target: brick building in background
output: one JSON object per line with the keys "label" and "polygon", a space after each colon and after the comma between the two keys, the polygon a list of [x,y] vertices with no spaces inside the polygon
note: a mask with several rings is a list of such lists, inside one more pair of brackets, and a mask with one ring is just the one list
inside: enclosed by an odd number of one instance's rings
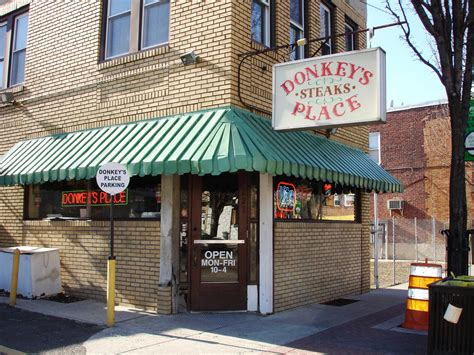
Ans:
{"label": "brick building in background", "polygon": [[[449,118],[449,110],[446,102],[429,102],[405,107],[390,108],[387,113],[387,124],[369,127],[370,154],[375,159],[380,159],[381,166],[404,184],[404,193],[384,194],[379,197],[379,218],[383,220],[393,218],[407,218],[430,219],[434,217],[437,222],[449,222],[449,185],[451,150],[451,134]],[[473,192],[473,172],[471,163],[466,163],[466,188],[469,216],[473,216]],[[373,201],[370,212],[373,220]]]}
{"label": "brick building in background", "polygon": [[[451,136],[449,110],[446,102],[429,102],[405,107],[390,108],[387,113],[387,124],[369,127],[369,153],[374,161],[379,161],[382,167],[404,184],[404,193],[389,193],[378,196],[378,219],[382,228],[379,237],[379,257],[391,259],[395,250],[396,260],[427,260],[444,262],[446,255],[446,238],[440,231],[449,227],[449,191],[451,148]],[[466,193],[468,212],[468,228],[472,228],[474,212],[474,184],[472,163],[466,161]],[[372,197],[371,202],[371,220],[374,221],[374,201]]]}
{"label": "brick building in background", "polygon": [[[27,245],[60,248],[63,289],[77,296],[104,299],[106,292],[106,262],[109,251],[108,208],[94,200],[99,192],[94,177],[99,166],[108,160],[125,164],[132,176],[127,196],[116,208],[117,302],[164,313],[175,312],[182,306],[189,310],[247,310],[267,313],[369,290],[369,189],[399,191],[399,183],[366,158],[368,131],[366,127],[345,128],[332,135],[323,130],[313,133],[275,133],[270,127],[272,88],[271,65],[314,54],[320,45],[317,41],[303,47],[252,57],[239,67],[242,53],[290,43],[302,38],[314,38],[347,33],[326,42],[321,50],[325,54],[365,48],[365,36],[349,32],[366,27],[366,5],[359,1],[335,0],[280,1],[270,0],[181,1],[153,0],[54,1],[0,0],[0,92],[4,101],[0,106],[0,196],[0,247]],[[273,213],[276,191],[282,181],[298,189],[293,208],[277,215]],[[340,157],[335,162],[330,155],[337,150]]]}

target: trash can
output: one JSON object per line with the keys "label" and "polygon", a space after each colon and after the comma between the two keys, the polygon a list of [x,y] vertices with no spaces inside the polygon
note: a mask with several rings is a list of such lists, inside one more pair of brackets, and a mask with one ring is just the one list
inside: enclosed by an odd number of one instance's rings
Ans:
{"label": "trash can", "polygon": [[[448,278],[429,285],[429,297],[430,301],[429,308],[428,351],[428,354],[474,354],[474,282],[466,282],[460,277],[456,279]],[[459,317],[456,323],[449,322],[443,317],[451,312],[446,312],[450,304],[450,310],[453,309],[457,310],[462,309]]]}
{"label": "trash can", "polygon": [[61,292],[60,264],[59,249],[53,248],[43,248],[27,246],[13,247],[0,249],[0,288],[6,291],[10,291],[13,256],[15,249],[20,249],[20,259],[17,294],[27,298],[35,298],[54,295]]}

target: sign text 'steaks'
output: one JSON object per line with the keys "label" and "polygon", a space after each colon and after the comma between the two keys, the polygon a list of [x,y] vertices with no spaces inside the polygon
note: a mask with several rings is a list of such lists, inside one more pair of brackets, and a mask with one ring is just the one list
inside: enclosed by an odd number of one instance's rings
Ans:
{"label": "sign text 'steaks'", "polygon": [[280,130],[323,128],[327,128],[352,125],[366,124],[370,122],[385,121],[385,54],[381,48],[373,49],[338,54],[278,64],[273,67],[273,129]]}

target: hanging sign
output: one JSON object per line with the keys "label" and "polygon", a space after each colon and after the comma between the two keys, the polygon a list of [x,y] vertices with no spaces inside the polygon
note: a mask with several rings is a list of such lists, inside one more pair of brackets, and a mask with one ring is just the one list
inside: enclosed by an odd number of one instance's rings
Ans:
{"label": "hanging sign", "polygon": [[130,180],[130,177],[126,167],[118,163],[111,162],[105,164],[101,166],[97,172],[96,177],[97,184],[100,189],[105,192],[111,195],[118,194],[123,191],[127,188]]}
{"label": "hanging sign", "polygon": [[379,48],[335,54],[273,65],[273,94],[272,125],[274,130],[283,130],[327,128],[365,124],[372,122],[384,122],[386,118],[386,91],[385,52]]}

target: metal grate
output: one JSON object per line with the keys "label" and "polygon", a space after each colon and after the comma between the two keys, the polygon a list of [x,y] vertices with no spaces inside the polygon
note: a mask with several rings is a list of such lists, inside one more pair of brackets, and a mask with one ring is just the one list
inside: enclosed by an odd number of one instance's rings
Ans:
{"label": "metal grate", "polygon": [[332,306],[337,306],[339,307],[358,302],[358,300],[346,299],[341,298],[322,303],[320,304]]}

